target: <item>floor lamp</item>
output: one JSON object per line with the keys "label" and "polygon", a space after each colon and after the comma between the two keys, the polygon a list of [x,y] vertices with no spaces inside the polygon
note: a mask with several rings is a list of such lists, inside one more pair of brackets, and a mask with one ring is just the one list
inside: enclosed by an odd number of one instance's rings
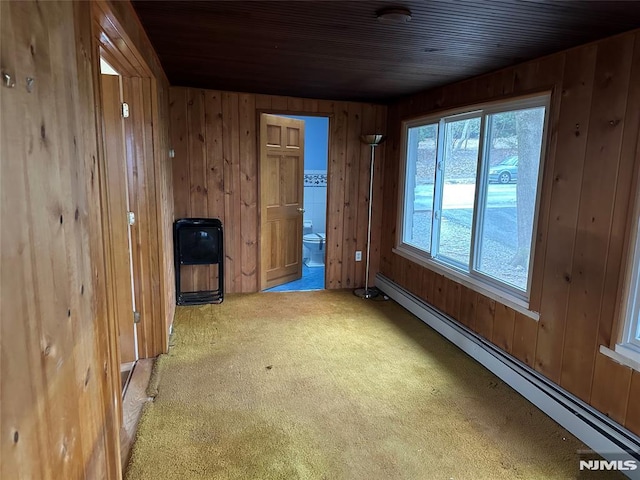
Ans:
{"label": "floor lamp", "polygon": [[370,146],[371,153],[370,168],[369,200],[368,219],[367,242],[366,265],[365,287],[354,290],[355,295],[364,299],[372,298],[378,295],[378,290],[374,288],[369,288],[370,249],[372,212],[373,196],[374,167],[375,153],[375,148],[384,140],[384,136],[379,134],[374,134],[370,135],[361,135],[361,141]]}

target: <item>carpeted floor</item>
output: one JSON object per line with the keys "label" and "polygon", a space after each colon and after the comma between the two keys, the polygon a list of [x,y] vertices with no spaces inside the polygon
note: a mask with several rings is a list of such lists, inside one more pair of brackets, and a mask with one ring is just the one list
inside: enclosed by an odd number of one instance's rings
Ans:
{"label": "carpeted floor", "polygon": [[504,479],[579,478],[577,451],[586,447],[469,357],[392,301],[364,301],[347,291],[321,291],[228,295],[222,305],[177,308],[170,353],[159,358],[150,389],[157,389],[157,396],[144,412],[126,476],[127,480],[268,479]]}

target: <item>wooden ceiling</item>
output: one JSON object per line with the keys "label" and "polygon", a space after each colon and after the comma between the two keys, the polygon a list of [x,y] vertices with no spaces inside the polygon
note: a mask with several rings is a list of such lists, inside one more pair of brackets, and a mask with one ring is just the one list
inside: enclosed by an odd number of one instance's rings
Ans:
{"label": "wooden ceiling", "polygon": [[[302,1],[134,1],[134,6],[158,54],[172,85],[341,100],[388,101],[401,96],[463,79],[640,27],[640,1],[475,0],[445,1]],[[399,5],[410,8],[412,20],[405,24],[386,24],[376,20],[376,12],[383,7]]]}

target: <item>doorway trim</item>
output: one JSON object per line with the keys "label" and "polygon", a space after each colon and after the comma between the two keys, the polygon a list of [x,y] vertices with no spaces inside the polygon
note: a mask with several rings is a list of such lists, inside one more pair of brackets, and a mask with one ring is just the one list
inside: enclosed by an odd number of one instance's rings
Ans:
{"label": "doorway trim", "polygon": [[[104,268],[107,276],[104,283],[109,330],[109,338],[96,341],[107,340],[109,344],[113,397],[119,414],[122,419],[122,404],[115,392],[121,392],[117,322],[114,315],[114,297],[106,280],[112,276],[109,272],[113,246],[105,233],[109,226],[104,212],[109,203],[105,180],[105,141],[102,129],[101,85],[100,58],[102,57],[120,73],[123,79],[135,80],[140,86],[135,95],[137,101],[144,102],[144,108],[140,106],[141,113],[132,127],[144,132],[145,139],[134,136],[128,139],[133,147],[142,149],[146,161],[151,162],[154,170],[163,158],[159,117],[158,92],[158,79],[118,20],[112,5],[104,0],[91,1],[91,33],[92,65],[96,129],[98,138],[97,147],[98,154],[96,160],[101,202],[101,219],[103,231]],[[142,313],[142,321],[138,324],[137,341],[139,358],[153,357],[165,351],[168,344],[168,329],[164,321],[167,316],[167,297],[170,293],[163,290],[168,274],[163,268],[158,268],[159,296],[151,291],[145,291],[144,286],[154,266],[153,261],[162,266],[162,253],[173,250],[163,242],[163,235],[158,235],[157,246],[145,241],[139,241],[140,234],[136,232],[131,244],[139,244],[134,247],[144,251],[137,260],[138,268],[133,270],[136,289],[136,309]],[[149,226],[153,221],[160,231],[163,227],[160,193],[163,187],[160,176],[155,175],[150,179],[145,179],[151,193],[143,211],[136,212],[138,226],[142,222]],[[140,196],[135,185],[131,185],[134,195],[129,198],[135,204]],[[151,267],[141,264],[141,257],[148,261]]]}
{"label": "doorway trim", "polygon": [[[258,178],[257,207],[258,212],[257,236],[258,241],[257,258],[258,291],[263,291],[262,280],[262,189],[260,183],[263,172],[259,154],[262,139],[261,132],[261,122],[262,114],[267,114],[279,116],[317,117],[328,118],[327,162],[327,197],[325,217],[325,221],[328,226],[330,215],[328,198],[329,200],[331,193],[332,178],[331,159],[331,149],[333,140],[332,135],[332,129],[335,119],[335,114],[328,112],[310,112],[302,110],[284,110],[268,108],[256,108],[256,132],[257,162],[258,166],[257,171]],[[333,233],[325,229],[325,244],[330,246],[330,242],[333,238]],[[329,270],[325,261],[324,284],[324,289],[327,289]]]}

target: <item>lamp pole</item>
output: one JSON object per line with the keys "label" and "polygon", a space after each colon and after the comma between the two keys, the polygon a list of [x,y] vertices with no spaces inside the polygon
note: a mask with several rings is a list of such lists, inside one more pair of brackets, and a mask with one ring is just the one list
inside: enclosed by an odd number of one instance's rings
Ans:
{"label": "lamp pole", "polygon": [[375,148],[384,140],[384,136],[380,134],[374,134],[372,135],[362,135],[360,140],[364,143],[369,145],[371,150],[370,171],[368,217],[367,243],[366,262],[366,266],[365,287],[356,289],[354,292],[355,295],[365,299],[373,298],[378,295],[378,290],[369,288],[370,251],[371,231],[372,214],[373,194],[374,171],[375,153]]}

